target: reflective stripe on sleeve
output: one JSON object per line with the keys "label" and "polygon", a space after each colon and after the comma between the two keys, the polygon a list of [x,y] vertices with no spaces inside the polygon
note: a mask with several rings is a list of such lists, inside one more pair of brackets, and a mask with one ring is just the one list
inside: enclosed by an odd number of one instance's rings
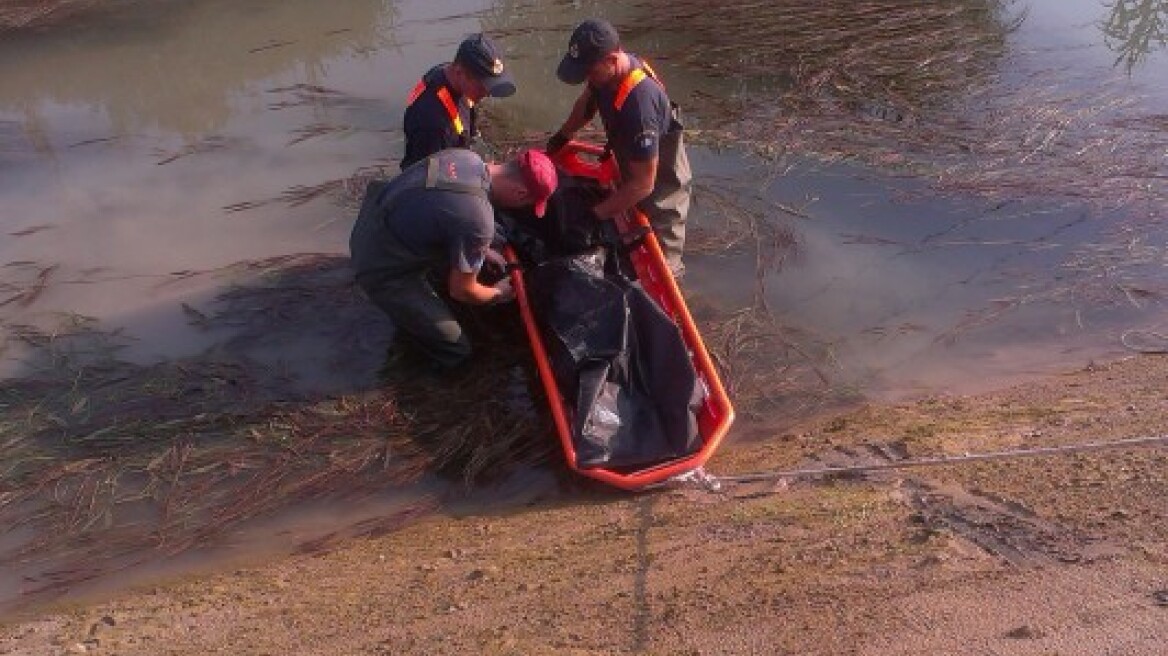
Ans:
{"label": "reflective stripe on sleeve", "polygon": [[[464,128],[457,104],[454,100],[448,88],[444,86],[440,86],[435,94],[444,107],[457,135],[462,136],[464,132]],[[424,79],[418,82],[411,92],[407,100],[406,106],[409,107],[428,89]]]}
{"label": "reflective stripe on sleeve", "polygon": [[414,103],[424,92],[426,88],[425,80],[420,80],[412,90],[407,100],[406,105],[408,107]]}
{"label": "reflective stripe on sleeve", "polygon": [[444,86],[437,91],[437,96],[445,108],[457,135],[462,136],[464,129],[458,108],[447,88]]}

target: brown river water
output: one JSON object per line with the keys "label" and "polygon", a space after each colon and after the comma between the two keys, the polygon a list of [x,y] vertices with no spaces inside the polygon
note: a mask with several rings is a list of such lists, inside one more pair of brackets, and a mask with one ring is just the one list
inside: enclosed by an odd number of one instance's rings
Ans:
{"label": "brown river water", "polygon": [[[400,124],[405,96],[424,70],[449,58],[464,34],[484,30],[499,34],[520,89],[510,100],[489,100],[499,117],[538,138],[557,127],[577,91],[554,80],[554,67],[572,25],[588,15],[606,15],[619,24],[627,15],[603,3],[445,0],[250,0],[111,2],[108,10],[51,29],[0,34],[0,374],[15,381],[46,365],[14,337],[26,325],[52,331],[83,316],[102,333],[119,335],[122,357],[147,364],[204,353],[226,339],[224,331],[201,331],[195,318],[253,262],[301,253],[344,255],[353,214],[343,184],[314,196],[314,187],[380,167],[394,172],[402,147]],[[874,397],[984,389],[1126,353],[1120,337],[1130,330],[1154,331],[1166,323],[1161,295],[1166,282],[1162,206],[1113,199],[1100,203],[1041,197],[991,198],[933,191],[929,180],[848,163],[792,158],[776,164],[746,152],[696,145],[690,149],[699,189],[691,222],[718,231],[722,198],[782,222],[797,246],[760,280],[754,254],[695,254],[689,258],[686,290],[693,297],[730,310],[763,300],[769,310],[813,344],[832,383]],[[1168,117],[1168,67],[1161,39],[1128,69],[1119,46],[1101,28],[1111,9],[1100,0],[1015,2],[1024,17],[1003,67],[1049,71],[1070,106],[1081,92],[1104,84],[1140,100],[1148,117]],[[252,348],[254,357],[283,366],[301,391],[326,394],[369,387],[376,362],[341,371],[321,365],[332,345],[282,330]],[[296,536],[318,535],[393,510],[402,495],[366,507],[298,509],[238,534],[232,558]],[[665,56],[659,66],[677,100],[694,93],[729,94],[736,81],[690,74]],[[19,603],[22,572],[0,572],[0,606]],[[678,47],[672,35],[636,34],[628,48],[650,55],[663,43]],[[167,569],[214,566],[228,556],[187,555]],[[506,487],[503,499],[527,498],[539,484]],[[1158,156],[1160,180],[1168,169],[1168,151]],[[717,118],[699,114],[691,119],[699,129]]]}

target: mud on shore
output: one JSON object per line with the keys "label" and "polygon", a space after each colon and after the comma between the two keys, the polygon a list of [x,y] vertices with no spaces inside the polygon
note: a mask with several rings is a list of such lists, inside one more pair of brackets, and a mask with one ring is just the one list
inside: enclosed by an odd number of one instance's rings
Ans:
{"label": "mud on shore", "polygon": [[[691,487],[633,495],[600,492],[430,518],[392,534],[353,541],[321,542],[311,552],[218,574],[196,576],[11,618],[0,631],[0,654],[106,653],[131,654],[281,653],[696,654],[1159,654],[1168,637],[1168,511],[1168,451],[1162,445],[839,477],[795,477],[726,486],[717,494]],[[1162,388],[1168,359],[1141,356],[990,394],[968,397],[937,396],[906,404],[867,407],[813,421],[769,442],[731,445],[710,466],[718,474],[969,452],[1056,446],[1157,434],[1168,421]]]}

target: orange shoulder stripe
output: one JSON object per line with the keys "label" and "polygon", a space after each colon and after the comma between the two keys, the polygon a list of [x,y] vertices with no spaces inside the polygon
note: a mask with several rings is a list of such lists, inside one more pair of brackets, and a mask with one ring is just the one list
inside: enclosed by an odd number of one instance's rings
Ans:
{"label": "orange shoulder stripe", "polygon": [[458,108],[451,95],[447,87],[443,86],[437,92],[437,96],[444,106],[457,134],[461,136],[464,130]]}
{"label": "orange shoulder stripe", "polygon": [[631,91],[642,81],[647,77],[644,70],[639,68],[630,72],[621,83],[614,98],[613,105],[618,112],[621,109]]}
{"label": "orange shoulder stripe", "polygon": [[[436,93],[437,97],[444,107],[457,135],[461,136],[464,132],[464,128],[458,108],[449,90],[446,86],[441,86]],[[424,80],[420,80],[415,86],[408,97],[406,105],[408,107],[414,103],[426,90],[427,86]]]}
{"label": "orange shoulder stripe", "polygon": [[414,103],[424,92],[426,88],[425,80],[420,80],[414,87],[408,97],[406,107],[408,107]]}

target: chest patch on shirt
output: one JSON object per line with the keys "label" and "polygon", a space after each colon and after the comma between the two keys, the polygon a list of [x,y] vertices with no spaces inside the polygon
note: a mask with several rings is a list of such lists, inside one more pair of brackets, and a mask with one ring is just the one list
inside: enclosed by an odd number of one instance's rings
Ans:
{"label": "chest patch on shirt", "polygon": [[641,133],[633,140],[637,148],[644,150],[648,150],[652,148],[657,141],[658,135],[655,130],[649,130]]}
{"label": "chest patch on shirt", "polygon": [[446,167],[446,176],[448,180],[454,181],[458,179],[456,166],[454,161],[448,161]]}

